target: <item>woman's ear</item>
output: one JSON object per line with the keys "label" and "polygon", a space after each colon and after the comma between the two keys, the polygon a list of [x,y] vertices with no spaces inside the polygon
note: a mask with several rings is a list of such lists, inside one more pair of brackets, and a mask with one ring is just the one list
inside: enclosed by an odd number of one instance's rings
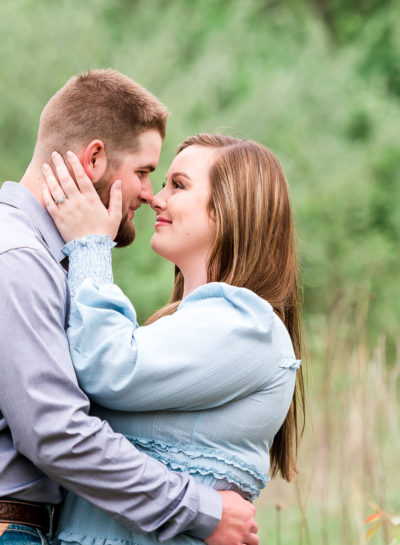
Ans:
{"label": "woman's ear", "polygon": [[107,169],[107,157],[104,144],[101,140],[94,140],[84,149],[83,153],[82,164],[86,173],[93,183],[97,182],[97,181],[103,177]]}
{"label": "woman's ear", "polygon": [[216,216],[215,209],[209,205],[208,216],[209,214],[210,221],[211,219],[214,223],[216,220]]}

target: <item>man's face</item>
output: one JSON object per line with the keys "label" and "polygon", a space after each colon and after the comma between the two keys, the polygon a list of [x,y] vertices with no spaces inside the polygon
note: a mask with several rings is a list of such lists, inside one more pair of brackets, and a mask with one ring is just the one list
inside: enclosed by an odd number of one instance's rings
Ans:
{"label": "man's face", "polygon": [[109,202],[109,194],[112,183],[119,179],[122,183],[122,220],[115,240],[118,247],[127,246],[133,242],[135,235],[135,227],[132,221],[134,217],[134,211],[144,203],[148,203],[152,200],[153,194],[149,174],[157,168],[162,142],[161,136],[157,130],[151,129],[140,134],[137,138],[136,151],[123,153],[117,167],[108,169],[105,175],[95,186],[104,205],[108,208]]}

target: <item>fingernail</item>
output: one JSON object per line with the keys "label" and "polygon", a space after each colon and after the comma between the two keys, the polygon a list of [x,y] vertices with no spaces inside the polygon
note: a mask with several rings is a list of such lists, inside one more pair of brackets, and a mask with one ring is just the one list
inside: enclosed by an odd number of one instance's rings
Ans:
{"label": "fingernail", "polygon": [[121,180],[116,180],[115,183],[115,188],[117,189],[121,189]]}
{"label": "fingernail", "polygon": [[52,153],[52,157],[53,159],[57,159],[61,156],[55,151],[53,151]]}
{"label": "fingernail", "polygon": [[68,158],[73,158],[74,156],[74,155],[71,151],[67,151],[66,156],[67,154]]}
{"label": "fingernail", "polygon": [[42,169],[47,172],[48,172],[50,168],[48,164],[46,163],[45,163],[42,165]]}

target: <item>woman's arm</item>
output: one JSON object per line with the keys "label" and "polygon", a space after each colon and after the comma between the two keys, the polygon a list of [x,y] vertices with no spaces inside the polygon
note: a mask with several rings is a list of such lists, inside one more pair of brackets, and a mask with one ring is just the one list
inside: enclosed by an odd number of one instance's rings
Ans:
{"label": "woman's arm", "polygon": [[[97,260],[89,260],[88,241],[83,246],[76,242],[70,257],[70,281],[76,285],[75,273],[83,269],[89,277],[78,290],[72,302],[68,334],[72,357],[81,386],[96,403],[112,409],[135,411],[162,410],[196,410],[217,406],[260,389],[275,375],[280,354],[272,341],[273,312],[271,306],[250,291],[218,283],[206,284],[185,298],[177,312],[144,327],[138,327],[134,307],[117,286],[99,281],[101,273],[96,265]],[[93,241],[96,251],[111,252],[104,246],[103,248]],[[295,361],[289,344],[286,353]],[[94,264],[92,274],[89,267]]]}

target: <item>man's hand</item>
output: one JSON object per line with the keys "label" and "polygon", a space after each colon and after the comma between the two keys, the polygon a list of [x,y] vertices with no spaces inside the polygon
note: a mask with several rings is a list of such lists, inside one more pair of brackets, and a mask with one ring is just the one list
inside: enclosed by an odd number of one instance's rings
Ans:
{"label": "man's hand", "polygon": [[222,518],[216,529],[204,542],[208,545],[259,545],[259,538],[257,535],[258,527],[254,519],[256,510],[254,506],[234,492],[230,491],[221,491],[223,506]]}

